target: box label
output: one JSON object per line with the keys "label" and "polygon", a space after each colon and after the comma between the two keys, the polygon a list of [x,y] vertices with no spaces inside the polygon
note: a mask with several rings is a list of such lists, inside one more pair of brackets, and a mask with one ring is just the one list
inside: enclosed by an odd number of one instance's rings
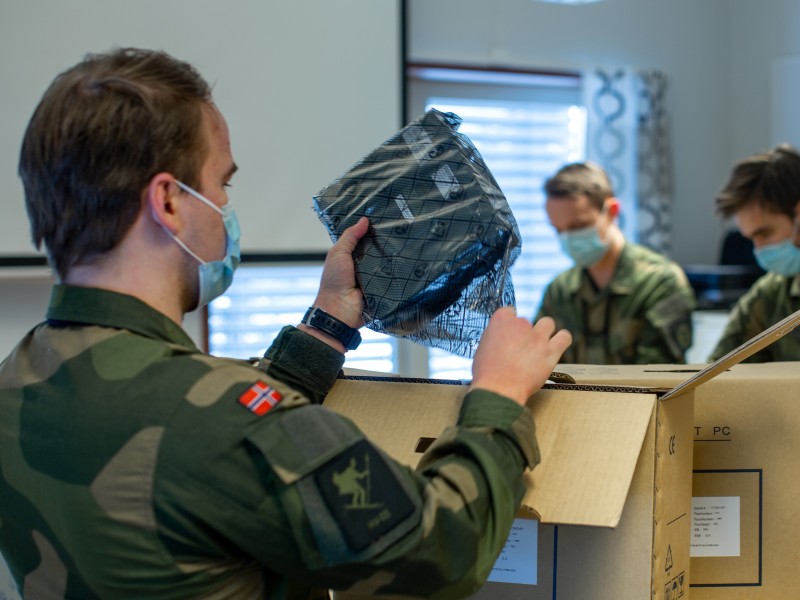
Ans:
{"label": "box label", "polygon": [[492,582],[537,585],[538,559],[538,521],[533,519],[515,519],[507,540],[487,580]]}
{"label": "box label", "polygon": [[731,557],[740,556],[740,498],[736,496],[710,496],[708,497],[693,497],[692,531],[690,557]]}

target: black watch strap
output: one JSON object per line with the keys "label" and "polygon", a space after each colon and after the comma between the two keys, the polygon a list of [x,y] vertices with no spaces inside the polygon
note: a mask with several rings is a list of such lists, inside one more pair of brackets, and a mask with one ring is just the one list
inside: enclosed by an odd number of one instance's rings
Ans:
{"label": "black watch strap", "polygon": [[353,350],[357,348],[361,342],[361,336],[358,330],[349,326],[345,323],[317,307],[309,307],[301,322],[306,325],[322,331],[340,341],[347,350]]}

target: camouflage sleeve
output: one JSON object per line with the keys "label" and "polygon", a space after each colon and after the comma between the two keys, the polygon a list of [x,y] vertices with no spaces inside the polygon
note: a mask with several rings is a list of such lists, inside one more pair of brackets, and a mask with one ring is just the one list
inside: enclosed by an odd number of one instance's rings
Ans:
{"label": "camouflage sleeve", "polygon": [[[717,344],[708,359],[709,363],[715,361],[742,344],[768,327],[772,323],[768,323],[765,301],[767,300],[762,293],[763,284],[766,279],[762,278],[743,296],[739,299],[730,314],[729,319]],[[750,357],[748,362],[762,362],[768,359],[768,354],[762,351]]]}
{"label": "camouflage sleeve", "polygon": [[312,404],[289,410],[247,436],[254,453],[270,467],[269,485],[258,509],[258,515],[241,544],[261,562],[302,585],[343,590],[363,595],[378,593],[430,598],[463,596],[475,592],[488,575],[506,539],[524,491],[522,472],[539,461],[531,413],[508,399],[485,391],[473,391],[465,398],[458,426],[446,430],[425,454],[416,470],[401,466],[368,441],[348,419]]}
{"label": "camouflage sleeve", "polygon": [[291,326],[283,328],[259,363],[258,368],[273,378],[286,384],[303,394],[314,403],[320,404],[335,381],[344,363],[344,355],[321,341]]}
{"label": "camouflage sleeve", "polygon": [[660,301],[649,310],[646,316],[647,323],[637,350],[637,361],[641,364],[664,363],[685,363],[685,353],[692,344],[693,336],[693,330],[691,314],[694,307],[694,297],[678,291]]}
{"label": "camouflage sleeve", "polygon": [[658,299],[648,309],[645,316],[646,323],[637,347],[636,362],[640,364],[675,363],[685,363],[685,354],[693,342],[692,312],[696,305],[694,294],[685,277],[681,276],[670,283],[666,282],[660,286]]}

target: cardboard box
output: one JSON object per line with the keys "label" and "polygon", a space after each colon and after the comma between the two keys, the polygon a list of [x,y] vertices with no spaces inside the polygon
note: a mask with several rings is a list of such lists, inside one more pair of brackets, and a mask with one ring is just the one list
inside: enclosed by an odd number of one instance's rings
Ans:
{"label": "cardboard box", "polygon": [[[537,424],[537,435],[543,462],[526,476],[528,490],[519,516],[538,524],[538,562],[535,556],[520,568],[536,579],[536,585],[488,582],[477,597],[617,600],[621,598],[678,598],[685,594],[689,563],[689,515],[691,507],[691,444],[693,420],[692,389],[667,400],[657,391],[609,386],[558,385],[548,385],[528,402]],[[421,455],[421,448],[456,421],[466,386],[391,380],[358,379],[337,381],[324,405],[353,419],[365,434],[401,462],[414,466]],[[336,599],[359,596],[338,593]]]}
{"label": "cardboard box", "polygon": [[[798,507],[800,451],[800,363],[736,364],[695,391],[694,464],[693,493],[695,501],[691,571],[691,600],[783,600],[800,596],[796,575],[800,538],[800,511]],[[692,368],[663,365],[607,367],[563,364],[560,368],[582,381],[611,384],[672,386],[681,381]]]}
{"label": "cardboard box", "polygon": [[[744,419],[752,419],[758,409],[748,391],[759,394],[767,381],[731,380],[726,370],[793,330],[800,322],[799,311],[705,368],[596,367],[612,385],[578,384],[548,384],[527,402],[535,418],[542,463],[526,476],[527,491],[522,503],[519,524],[535,523],[535,536],[536,555],[507,573],[503,563],[518,535],[514,528],[489,580],[475,598],[594,600],[673,600],[691,598],[797,598],[796,586],[783,586],[792,576],[797,553],[784,535],[774,549],[784,554],[782,575],[769,568],[776,595],[753,595],[756,584],[763,591],[763,542],[761,538],[763,476],[755,469],[727,468],[744,455],[727,450],[703,451],[694,460],[695,432],[732,436],[725,424],[733,413],[715,408],[714,395],[745,398],[739,404]],[[456,421],[466,386],[369,378],[338,381],[326,400],[326,406],[351,418],[373,440],[397,460],[415,467],[427,442]],[[691,563],[696,569],[690,589],[690,547],[706,553],[732,547],[730,536],[719,536],[720,523],[728,532],[738,524],[744,551],[733,564],[718,556],[697,558]],[[786,432],[771,449],[771,457],[785,449],[790,455],[800,442],[787,443],[797,430],[790,427],[798,418],[771,423],[777,428],[784,424]],[[778,379],[766,389],[780,389],[781,405],[791,410],[793,382]],[[792,528],[798,521],[796,506],[785,505],[777,516]],[[563,366],[563,370],[584,381],[591,366]],[[796,496],[797,480],[788,476],[778,484],[792,489],[784,498]],[[510,581],[522,574],[535,583],[496,583],[497,576]],[[637,382],[627,376],[638,371],[647,387],[619,385]],[[744,595],[731,595],[732,585],[747,586]],[[702,411],[694,412],[696,391],[702,399]],[[333,597],[350,600],[361,596],[340,592]],[[712,389],[703,385],[723,373]],[[768,443],[750,436],[750,443]]]}

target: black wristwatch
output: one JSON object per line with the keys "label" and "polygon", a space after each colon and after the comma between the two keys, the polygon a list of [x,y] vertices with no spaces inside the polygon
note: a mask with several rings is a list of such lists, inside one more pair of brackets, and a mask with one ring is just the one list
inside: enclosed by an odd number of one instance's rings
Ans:
{"label": "black wristwatch", "polygon": [[306,325],[322,331],[340,341],[347,350],[353,350],[357,348],[361,342],[361,336],[358,330],[349,326],[345,323],[317,307],[309,307],[301,322]]}

